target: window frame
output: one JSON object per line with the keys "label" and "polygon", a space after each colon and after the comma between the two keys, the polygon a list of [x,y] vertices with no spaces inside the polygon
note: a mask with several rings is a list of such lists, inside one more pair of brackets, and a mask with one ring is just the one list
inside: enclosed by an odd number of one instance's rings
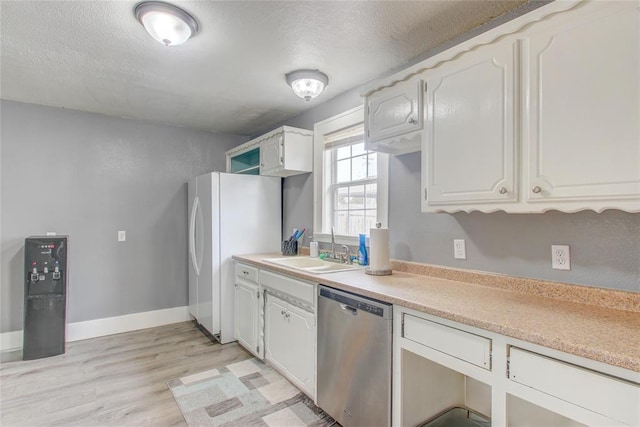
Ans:
{"label": "window frame", "polygon": [[[345,129],[364,124],[364,105],[346,111],[315,124],[313,140],[314,144],[314,206],[313,215],[314,237],[316,241],[327,243],[331,242],[331,226],[332,202],[327,198],[332,196],[330,190],[331,184],[331,179],[327,172],[328,167],[325,163],[325,136]],[[384,226],[388,226],[388,190],[389,178],[388,174],[389,162],[389,154],[377,152],[377,193],[376,204],[377,222],[381,222]],[[358,246],[358,236],[342,235],[335,234],[335,243]]]}

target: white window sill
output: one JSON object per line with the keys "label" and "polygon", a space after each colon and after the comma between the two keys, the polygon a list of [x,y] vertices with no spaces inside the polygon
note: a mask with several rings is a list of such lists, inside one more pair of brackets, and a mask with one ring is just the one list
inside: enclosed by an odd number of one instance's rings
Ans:
{"label": "white window sill", "polygon": [[[340,245],[345,244],[351,246],[359,246],[359,236],[339,235],[335,235],[335,243]],[[314,240],[323,243],[331,243],[331,234],[323,233],[314,233]],[[366,246],[369,246],[369,235],[366,238]]]}

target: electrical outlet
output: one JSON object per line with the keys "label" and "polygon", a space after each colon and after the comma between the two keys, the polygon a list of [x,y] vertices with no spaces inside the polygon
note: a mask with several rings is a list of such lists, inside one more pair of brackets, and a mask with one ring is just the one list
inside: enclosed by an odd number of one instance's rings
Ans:
{"label": "electrical outlet", "polygon": [[466,253],[465,240],[463,239],[454,239],[454,258],[457,259],[466,259]]}
{"label": "electrical outlet", "polygon": [[118,231],[118,240],[119,242],[123,242],[126,241],[126,231]]}
{"label": "electrical outlet", "polygon": [[570,249],[569,245],[552,245],[552,268],[560,270],[570,270]]}

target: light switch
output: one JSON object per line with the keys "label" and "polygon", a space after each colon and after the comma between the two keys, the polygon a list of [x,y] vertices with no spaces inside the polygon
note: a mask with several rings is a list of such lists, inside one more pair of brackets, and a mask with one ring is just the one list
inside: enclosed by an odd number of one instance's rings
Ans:
{"label": "light switch", "polygon": [[126,231],[122,230],[120,231],[118,231],[118,240],[119,242],[123,242],[126,241]]}

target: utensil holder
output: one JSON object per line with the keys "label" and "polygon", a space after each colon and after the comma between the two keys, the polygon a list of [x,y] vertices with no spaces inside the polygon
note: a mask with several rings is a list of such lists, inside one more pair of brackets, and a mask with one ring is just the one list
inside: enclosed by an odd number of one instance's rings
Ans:
{"label": "utensil holder", "polygon": [[282,251],[282,255],[287,256],[296,256],[298,253],[298,241],[290,241],[286,240],[288,241],[283,241],[281,247]]}

